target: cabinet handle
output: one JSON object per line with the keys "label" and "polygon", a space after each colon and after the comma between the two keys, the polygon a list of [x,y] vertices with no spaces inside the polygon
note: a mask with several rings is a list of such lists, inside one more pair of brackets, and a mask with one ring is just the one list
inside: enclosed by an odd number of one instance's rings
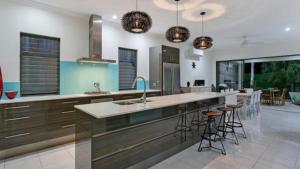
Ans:
{"label": "cabinet handle", "polygon": [[66,102],[62,102],[62,104],[73,104],[81,102],[79,101],[70,101]]}
{"label": "cabinet handle", "polygon": [[70,124],[72,125],[67,125],[60,127],[62,128],[65,129],[63,128],[68,128],[76,126],[75,124]]}
{"label": "cabinet handle", "polygon": [[30,116],[25,116],[27,117],[23,117],[17,118],[8,119],[4,120],[7,122],[10,121],[14,121],[23,120],[31,118]]}
{"label": "cabinet handle", "polygon": [[29,108],[31,106],[27,105],[26,106],[22,106],[8,107],[4,109],[6,110],[11,110],[16,109]]}
{"label": "cabinet handle", "polygon": [[5,139],[9,139],[19,137],[30,135],[32,133],[23,133],[21,134],[13,135],[5,137]]}
{"label": "cabinet handle", "polygon": [[61,112],[61,114],[65,114],[74,113],[77,111],[73,110],[71,111],[67,111]]}

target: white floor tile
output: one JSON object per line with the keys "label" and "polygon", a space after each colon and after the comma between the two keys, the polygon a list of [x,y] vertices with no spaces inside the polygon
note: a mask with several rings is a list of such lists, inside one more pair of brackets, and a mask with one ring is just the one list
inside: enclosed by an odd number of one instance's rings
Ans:
{"label": "white floor tile", "polygon": [[4,169],[4,161],[0,160],[0,169]]}
{"label": "white floor tile", "polygon": [[25,155],[12,158],[5,160],[4,164],[4,168],[7,169],[42,169],[41,163],[39,158],[37,154],[27,154],[29,155]]}
{"label": "white floor tile", "polygon": [[254,169],[292,169],[294,168],[290,168],[284,165],[282,165],[274,161],[272,162],[266,162],[261,161],[257,162],[253,168]]}
{"label": "white floor tile", "polygon": [[43,169],[49,168],[57,166],[65,166],[63,165],[69,166],[74,164],[75,166],[75,161],[74,159],[68,151],[64,149],[58,151],[44,152],[39,154],[40,159],[43,167]]}

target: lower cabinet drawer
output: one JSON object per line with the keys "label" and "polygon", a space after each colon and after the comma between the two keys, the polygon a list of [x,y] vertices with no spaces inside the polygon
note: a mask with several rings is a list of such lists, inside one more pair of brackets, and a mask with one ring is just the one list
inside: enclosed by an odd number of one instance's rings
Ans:
{"label": "lower cabinet drawer", "polygon": [[75,121],[76,111],[74,108],[73,108],[66,110],[62,111],[52,112],[48,113],[47,118],[47,124],[59,123],[61,122],[70,121],[74,122]]}
{"label": "lower cabinet drawer", "polygon": [[0,150],[7,149],[24,145],[38,142],[65,136],[67,136],[71,135],[75,133],[75,125],[72,121],[69,121],[65,122],[54,124],[43,126],[27,129],[19,130],[4,132],[0,133]]}
{"label": "lower cabinet drawer", "polygon": [[140,126],[127,129],[109,133],[103,135],[99,134],[94,135],[92,140],[93,142],[92,146],[93,152],[93,157],[99,157],[116,152],[122,149],[126,149],[129,147],[140,144],[143,142],[159,137],[166,134],[173,133],[175,130],[176,125],[178,121],[178,117],[174,117],[169,119],[153,123]]}
{"label": "lower cabinet drawer", "polygon": [[40,113],[40,115],[37,115],[32,113],[30,114],[25,114],[3,119],[0,122],[0,132],[7,132],[19,130],[27,129],[36,127],[46,125],[46,119],[43,113]]}
{"label": "lower cabinet drawer", "polygon": [[49,139],[51,139],[61,137],[68,136],[74,134],[75,134],[75,125],[74,121],[65,121],[67,122],[62,122],[54,124],[50,124],[47,126],[48,138]]}
{"label": "lower cabinet drawer", "polygon": [[29,129],[19,130],[7,132],[4,132],[0,133],[0,150],[12,148],[24,145],[33,143],[47,139],[47,131],[46,127],[38,127],[40,128]]}

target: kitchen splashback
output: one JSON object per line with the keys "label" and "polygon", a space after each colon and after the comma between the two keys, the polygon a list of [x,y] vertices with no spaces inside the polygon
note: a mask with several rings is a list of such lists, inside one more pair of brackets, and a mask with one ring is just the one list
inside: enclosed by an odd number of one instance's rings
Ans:
{"label": "kitchen splashback", "polygon": [[80,64],[76,62],[66,61],[62,61],[60,64],[60,94],[76,94],[83,93],[87,91],[94,91],[95,89],[93,85],[94,82],[101,82],[101,90],[106,91],[118,91],[118,64]]}
{"label": "kitchen splashback", "polygon": [[[101,82],[101,90],[106,91],[119,91],[118,73],[119,74],[119,64],[80,64],[74,61],[60,61],[60,95],[71,94],[81,94],[87,91],[94,91],[95,89],[93,85],[94,82]],[[3,84],[4,86],[4,91],[15,90],[19,91],[17,97],[20,97],[20,82],[5,82],[5,80]],[[137,90],[143,90],[143,81],[138,79],[137,84]],[[149,90],[149,80],[146,80],[146,86]],[[8,100],[4,93],[1,99]]]}

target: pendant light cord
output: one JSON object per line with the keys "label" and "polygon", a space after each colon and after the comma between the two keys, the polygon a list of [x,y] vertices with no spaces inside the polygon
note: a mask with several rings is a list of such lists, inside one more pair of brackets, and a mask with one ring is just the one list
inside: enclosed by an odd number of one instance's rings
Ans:
{"label": "pendant light cord", "polygon": [[175,26],[178,26],[178,5],[179,1],[177,1],[177,17],[176,15],[177,21],[177,25]]}
{"label": "pendant light cord", "polygon": [[204,24],[203,19],[204,15],[200,15],[202,16],[202,36],[204,36]]}
{"label": "pendant light cord", "polygon": [[138,9],[138,0],[136,0],[136,12]]}

